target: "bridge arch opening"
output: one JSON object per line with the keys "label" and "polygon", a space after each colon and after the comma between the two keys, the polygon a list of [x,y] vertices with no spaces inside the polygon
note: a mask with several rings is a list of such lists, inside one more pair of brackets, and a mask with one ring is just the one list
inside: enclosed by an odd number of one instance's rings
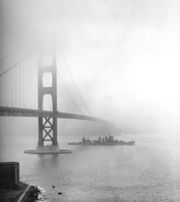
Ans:
{"label": "bridge arch opening", "polygon": [[45,94],[43,97],[43,110],[49,111],[53,111],[52,97],[51,94]]}
{"label": "bridge arch opening", "polygon": [[52,73],[50,72],[47,72],[43,73],[42,79],[42,83],[43,87],[52,87],[53,84],[52,81],[53,83],[52,78]]}

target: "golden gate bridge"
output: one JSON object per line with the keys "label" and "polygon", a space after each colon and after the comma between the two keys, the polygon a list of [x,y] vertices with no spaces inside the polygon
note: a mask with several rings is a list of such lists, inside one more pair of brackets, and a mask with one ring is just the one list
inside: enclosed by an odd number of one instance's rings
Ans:
{"label": "golden gate bridge", "polygon": [[[45,64],[42,58],[38,59],[38,65],[30,56],[31,61],[26,61],[29,57],[25,56],[20,59],[13,64],[10,65],[10,67],[5,67],[0,73],[0,116],[27,117],[38,117],[38,145],[36,150],[28,150],[24,153],[40,153],[44,154],[55,153],[68,153],[71,151],[63,150],[59,150],[58,142],[57,137],[58,133],[57,126],[57,118],[70,119],[75,119],[80,120],[100,122],[104,124],[108,123],[104,120],[93,116],[88,107],[88,106],[81,95],[70,71],[69,72],[70,77],[78,93],[79,99],[86,109],[89,114],[84,114],[81,109],[77,104],[67,87],[62,83],[67,93],[78,110],[78,113],[64,112],[58,110],[58,99],[60,96],[58,93],[58,87],[57,82],[62,80],[58,71],[57,70],[57,60],[55,54],[51,56],[51,63]],[[46,110],[45,101],[44,100],[46,96],[50,96],[51,104],[51,110]],[[0,65],[3,65],[4,61],[10,58],[11,56],[10,54],[0,60]],[[45,76],[49,77],[50,84],[45,84]],[[28,102],[33,100],[33,105]],[[48,141],[50,146],[46,146]]]}

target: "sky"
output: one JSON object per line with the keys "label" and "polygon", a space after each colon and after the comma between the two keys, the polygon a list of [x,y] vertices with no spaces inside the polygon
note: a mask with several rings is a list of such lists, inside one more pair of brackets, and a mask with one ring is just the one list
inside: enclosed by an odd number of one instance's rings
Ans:
{"label": "sky", "polygon": [[[180,129],[179,125],[180,115],[180,92],[179,88],[180,84],[180,62],[179,58],[180,52],[180,2],[176,0],[65,0],[32,0],[28,1],[18,0],[0,0],[0,23],[1,27],[0,32],[1,36],[0,43],[1,47],[1,58],[17,46],[21,48],[28,47],[33,44],[38,49],[46,48],[51,38],[56,46],[58,66],[58,71],[62,70],[62,54],[66,57],[67,62],[71,72],[83,97],[91,110],[97,116],[110,120],[118,127],[131,128],[135,131],[150,132],[158,131],[179,133]],[[65,77],[65,82],[69,85],[68,81]]]}

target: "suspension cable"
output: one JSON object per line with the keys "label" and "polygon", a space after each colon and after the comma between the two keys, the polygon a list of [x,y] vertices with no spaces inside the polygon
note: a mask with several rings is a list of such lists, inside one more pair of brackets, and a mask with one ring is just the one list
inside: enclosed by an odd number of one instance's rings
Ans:
{"label": "suspension cable", "polygon": [[67,69],[73,83],[76,89],[76,91],[77,91],[80,98],[82,102],[86,108],[89,113],[93,115],[93,114],[84,100],[76,83],[70,70],[69,64],[68,63],[63,53],[62,54],[62,55],[67,66]]}
{"label": "suspension cable", "polygon": [[[82,111],[78,105],[76,103],[74,99],[68,89],[65,84],[62,80],[61,78],[62,84],[63,86],[66,91],[71,99],[73,103],[80,112],[81,114],[82,112]],[[60,77],[59,72],[57,75],[60,80]]]}
{"label": "suspension cable", "polygon": [[4,75],[16,67],[24,61],[27,56],[26,54],[23,58],[20,59],[22,60],[20,60],[16,63],[3,72],[1,74],[0,72],[0,77]]}
{"label": "suspension cable", "polygon": [[15,49],[8,54],[3,57],[0,59],[0,63],[2,63],[16,52],[17,52],[18,48]]}

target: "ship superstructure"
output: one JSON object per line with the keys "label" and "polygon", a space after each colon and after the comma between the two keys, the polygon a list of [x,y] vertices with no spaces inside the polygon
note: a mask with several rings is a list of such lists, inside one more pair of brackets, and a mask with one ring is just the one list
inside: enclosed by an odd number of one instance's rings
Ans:
{"label": "ship superstructure", "polygon": [[135,145],[135,141],[131,141],[115,140],[113,136],[110,133],[108,136],[100,137],[99,136],[97,140],[90,140],[88,137],[87,140],[84,136],[80,142],[71,142],[67,144],[72,145]]}

